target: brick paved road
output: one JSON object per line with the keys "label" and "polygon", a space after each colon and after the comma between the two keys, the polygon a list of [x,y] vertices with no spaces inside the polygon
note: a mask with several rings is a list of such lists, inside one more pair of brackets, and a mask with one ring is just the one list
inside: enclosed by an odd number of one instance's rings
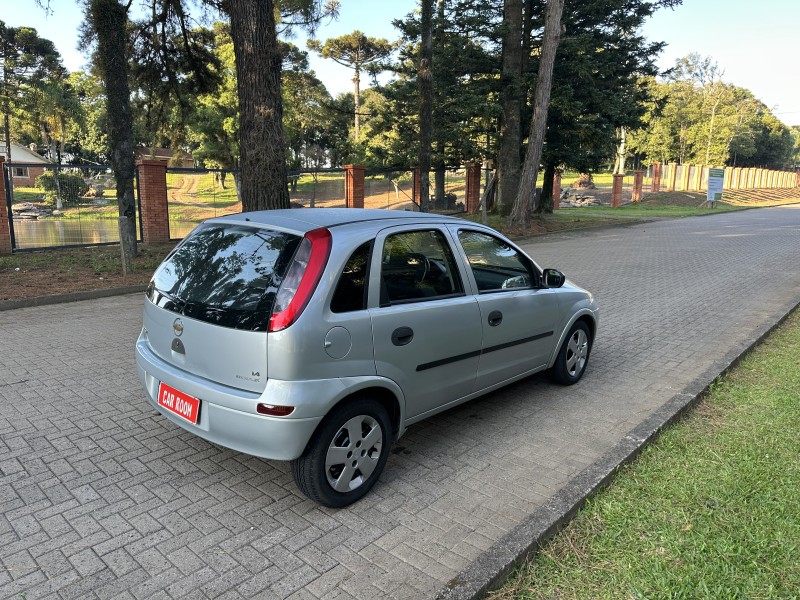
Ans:
{"label": "brick paved road", "polygon": [[285,464],[263,461],[210,445],[171,425],[147,407],[134,372],[133,343],[139,330],[142,298],[137,295],[0,313],[0,598],[354,598],[428,598],[649,415],[737,348],[754,339],[800,300],[800,207],[786,207],[548,237],[526,247],[543,266],[560,266],[570,278],[594,291],[603,311],[600,333],[585,380],[574,388],[560,388],[536,377],[413,427],[394,450],[381,481],[364,501],[340,511],[319,508],[296,493]]}

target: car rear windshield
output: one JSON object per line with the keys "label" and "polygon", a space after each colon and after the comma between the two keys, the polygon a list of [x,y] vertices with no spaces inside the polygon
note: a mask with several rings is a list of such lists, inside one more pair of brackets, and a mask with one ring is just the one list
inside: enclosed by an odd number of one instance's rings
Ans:
{"label": "car rear windshield", "polygon": [[207,224],[198,228],[158,267],[147,290],[147,297],[160,307],[185,316],[226,327],[255,331],[266,331],[277,292],[301,238],[287,233],[239,225]]}

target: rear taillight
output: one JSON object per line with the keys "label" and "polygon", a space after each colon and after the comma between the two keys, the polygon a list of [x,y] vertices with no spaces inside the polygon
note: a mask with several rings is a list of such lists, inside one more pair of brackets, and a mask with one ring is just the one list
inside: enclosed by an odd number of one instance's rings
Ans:
{"label": "rear taillight", "polygon": [[269,331],[274,332],[287,328],[300,316],[307,305],[318,284],[328,260],[330,254],[332,238],[329,230],[325,228],[320,228],[308,232],[303,238],[287,271],[277,295],[270,320]]}
{"label": "rear taillight", "polygon": [[289,416],[294,410],[294,406],[286,406],[274,405],[263,403],[258,403],[256,409],[258,413],[270,416]]}

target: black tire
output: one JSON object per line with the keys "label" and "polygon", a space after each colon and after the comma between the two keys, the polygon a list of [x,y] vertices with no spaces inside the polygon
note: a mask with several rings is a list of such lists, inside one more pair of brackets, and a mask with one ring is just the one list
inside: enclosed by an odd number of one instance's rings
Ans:
{"label": "black tire", "polygon": [[391,441],[391,423],[386,409],[378,402],[362,396],[337,407],[327,415],[310,440],[302,456],[291,462],[291,471],[298,488],[311,499],[325,506],[339,508],[352,504],[366,495],[378,479],[389,456]]}
{"label": "black tire", "polygon": [[579,320],[574,323],[570,330],[559,351],[554,364],[549,371],[549,375],[552,380],[563,385],[571,385],[577,383],[583,375],[587,366],[592,345],[592,337],[589,328],[585,322]]}

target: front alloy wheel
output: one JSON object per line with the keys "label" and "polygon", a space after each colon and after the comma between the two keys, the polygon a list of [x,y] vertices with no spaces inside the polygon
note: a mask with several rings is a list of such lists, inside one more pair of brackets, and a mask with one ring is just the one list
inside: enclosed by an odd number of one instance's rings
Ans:
{"label": "front alloy wheel", "polygon": [[584,373],[589,357],[592,343],[591,336],[588,326],[582,321],[577,321],[572,327],[559,352],[555,362],[550,371],[551,378],[555,381],[564,385],[571,385],[578,382]]}

